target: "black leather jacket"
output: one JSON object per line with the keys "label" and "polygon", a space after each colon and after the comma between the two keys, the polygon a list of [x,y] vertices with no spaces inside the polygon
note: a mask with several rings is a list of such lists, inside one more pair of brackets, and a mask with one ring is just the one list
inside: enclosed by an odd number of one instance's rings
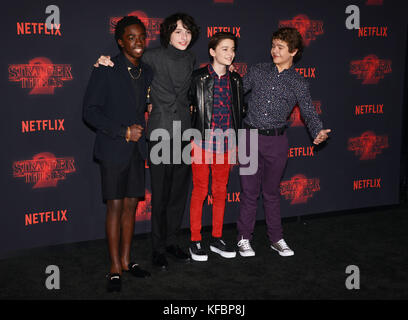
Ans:
{"label": "black leather jacket", "polygon": [[[205,135],[205,129],[211,129],[211,124],[213,108],[213,97],[214,81],[209,72],[207,66],[196,70],[192,73],[192,79],[189,94],[190,102],[193,107],[192,116],[192,127],[199,130],[204,138]],[[237,131],[241,126],[244,110],[243,87],[242,80],[239,74],[235,72],[229,73],[230,81],[230,85],[232,104],[231,108],[233,128]]]}

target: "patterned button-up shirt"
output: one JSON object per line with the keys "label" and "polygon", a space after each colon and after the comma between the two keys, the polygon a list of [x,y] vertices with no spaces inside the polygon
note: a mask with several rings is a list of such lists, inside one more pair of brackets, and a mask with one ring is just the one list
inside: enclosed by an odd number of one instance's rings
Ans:
{"label": "patterned button-up shirt", "polygon": [[248,108],[247,115],[244,122],[253,127],[260,129],[270,129],[283,127],[287,125],[287,119],[294,106],[298,104],[306,125],[312,137],[315,138],[323,127],[322,123],[312,103],[307,81],[295,71],[294,66],[279,73],[275,63],[260,63],[250,68],[248,72],[243,79],[244,92],[252,91],[248,103]]}
{"label": "patterned button-up shirt", "polygon": [[[211,126],[211,130],[221,129],[223,132],[232,127],[231,110],[231,97],[229,79],[229,74],[228,72],[220,78],[214,70],[210,63],[208,66],[209,73],[212,78],[214,82],[213,91],[213,108]],[[224,140],[224,146],[217,142],[216,135],[218,134],[214,133],[210,135],[210,139],[202,142],[202,146],[205,150],[220,153],[226,152],[228,149],[228,140],[226,137]]]}

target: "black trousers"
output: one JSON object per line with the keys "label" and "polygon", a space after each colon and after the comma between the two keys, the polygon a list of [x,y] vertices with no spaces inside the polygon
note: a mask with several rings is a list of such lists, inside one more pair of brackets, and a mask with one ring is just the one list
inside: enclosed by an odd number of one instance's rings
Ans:
{"label": "black trousers", "polygon": [[[151,203],[152,207],[151,218],[151,228],[153,251],[157,253],[163,253],[166,246],[177,245],[177,239],[182,223],[191,180],[191,166],[183,163],[177,164],[173,164],[173,141],[170,139],[170,144],[171,164],[153,164],[151,160],[152,155],[151,151],[154,146],[160,142],[152,141],[148,142],[149,152],[149,164],[151,180],[151,188],[152,194]],[[190,142],[182,142],[182,151]]]}

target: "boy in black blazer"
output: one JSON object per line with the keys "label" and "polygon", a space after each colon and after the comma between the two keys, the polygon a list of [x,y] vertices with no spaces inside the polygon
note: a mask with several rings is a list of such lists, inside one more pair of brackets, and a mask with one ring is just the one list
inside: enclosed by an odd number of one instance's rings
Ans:
{"label": "boy in black blazer", "polygon": [[152,80],[153,72],[149,66],[140,61],[145,48],[146,29],[143,23],[137,17],[127,16],[120,20],[115,27],[115,39],[121,52],[112,59],[116,65],[112,68],[102,66],[93,70],[84,99],[83,110],[83,116],[86,123],[96,129],[96,137],[94,154],[100,165],[101,170],[103,199],[107,202],[106,230],[111,261],[110,271],[108,275],[108,291],[119,291],[121,287],[121,277],[123,270],[137,277],[144,277],[151,276],[148,272],[140,268],[137,264],[130,261],[130,250],[134,229],[135,214],[139,198],[144,197],[145,191],[145,183],[144,170],[147,151],[145,132],[145,118],[147,90]]}

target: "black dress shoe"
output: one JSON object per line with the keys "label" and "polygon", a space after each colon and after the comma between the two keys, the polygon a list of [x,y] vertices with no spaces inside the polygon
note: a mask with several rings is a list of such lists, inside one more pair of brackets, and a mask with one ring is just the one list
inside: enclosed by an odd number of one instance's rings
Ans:
{"label": "black dress shoe", "polygon": [[173,245],[166,247],[166,252],[170,254],[174,258],[178,261],[183,262],[190,262],[190,256],[182,250],[179,246]]}
{"label": "black dress shoe", "polygon": [[130,263],[128,267],[130,269],[128,270],[123,270],[126,272],[131,274],[136,277],[143,278],[150,277],[151,275],[149,272],[142,269],[135,263]]}
{"label": "black dress shoe", "polygon": [[110,292],[115,292],[113,291],[120,292],[121,290],[121,278],[120,274],[116,273],[111,274],[110,272],[106,277],[107,277],[107,291]]}
{"label": "black dress shoe", "polygon": [[163,271],[167,271],[168,267],[168,263],[166,258],[164,254],[162,253],[154,253],[153,256],[153,261],[152,261],[154,266],[159,268]]}

